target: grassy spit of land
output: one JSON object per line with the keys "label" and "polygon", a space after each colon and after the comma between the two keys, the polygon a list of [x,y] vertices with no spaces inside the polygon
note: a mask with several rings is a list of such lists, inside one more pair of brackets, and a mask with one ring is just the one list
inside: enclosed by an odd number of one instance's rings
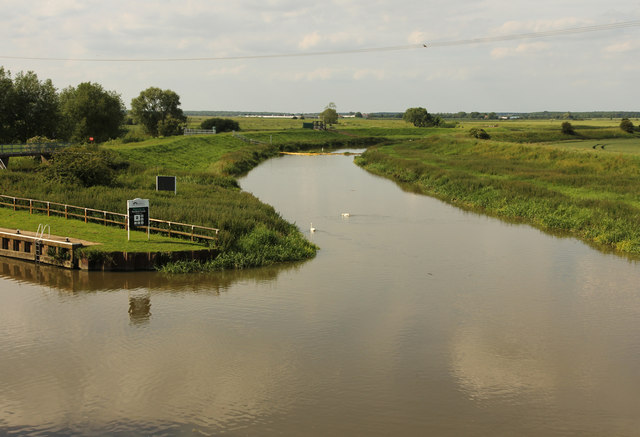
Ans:
{"label": "grassy spit of land", "polygon": [[[300,121],[294,125],[276,128],[261,123],[262,128],[242,132],[244,138],[257,141],[249,143],[229,133],[215,135],[161,138],[134,142],[113,141],[101,147],[117,155],[118,167],[117,176],[112,184],[90,186],[53,180],[47,170],[48,166],[30,158],[12,158],[8,170],[0,172],[0,183],[2,194],[43,200],[121,213],[126,212],[126,201],[137,197],[150,199],[152,218],[221,229],[215,247],[222,253],[214,260],[205,264],[181,262],[163,267],[170,271],[203,271],[264,266],[275,263],[304,260],[315,256],[317,247],[305,239],[297,227],[283,219],[273,208],[240,189],[236,177],[250,170],[264,160],[277,155],[280,150],[303,150],[325,147],[361,146],[377,142],[377,139],[355,137],[333,132],[316,132],[302,129]],[[100,234],[94,230],[85,237],[88,228],[81,222],[70,221],[64,226],[56,221],[54,228],[60,233],[102,243],[90,250],[109,250],[157,251],[156,244],[127,244],[115,228]],[[29,213],[16,213],[10,218],[6,212],[0,216],[0,226],[29,228],[25,225],[30,223],[34,231],[43,218],[27,219]],[[178,194],[155,191],[155,175],[177,175]],[[161,247],[166,251],[184,250],[180,245],[173,247],[166,244]],[[19,227],[19,216],[25,217],[25,223]],[[160,238],[154,235],[151,242],[159,242]],[[47,217],[46,222],[54,222]]]}
{"label": "grassy spit of land", "polygon": [[[601,248],[634,255],[640,254],[640,136],[623,132],[617,127],[620,120],[574,121],[575,135],[562,134],[559,122],[499,122],[465,123],[464,129],[451,129],[450,133],[434,132],[421,138],[399,139],[387,144],[370,148],[356,160],[357,164],[376,174],[391,178],[409,189],[434,196],[458,206],[515,221],[526,222],[547,231],[573,235]],[[482,127],[490,134],[491,140],[479,140],[468,136],[468,129],[473,126]]]}

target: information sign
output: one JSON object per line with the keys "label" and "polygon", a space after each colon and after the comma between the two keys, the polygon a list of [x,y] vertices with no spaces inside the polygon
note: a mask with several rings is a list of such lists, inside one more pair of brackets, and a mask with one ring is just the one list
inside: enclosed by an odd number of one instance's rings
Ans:
{"label": "information sign", "polygon": [[161,176],[157,175],[156,178],[156,191],[173,191],[175,195],[177,191],[176,176]]}
{"label": "information sign", "polygon": [[130,236],[129,230],[141,227],[146,227],[149,235],[149,200],[136,198],[132,200],[127,201],[128,230],[128,240]]}

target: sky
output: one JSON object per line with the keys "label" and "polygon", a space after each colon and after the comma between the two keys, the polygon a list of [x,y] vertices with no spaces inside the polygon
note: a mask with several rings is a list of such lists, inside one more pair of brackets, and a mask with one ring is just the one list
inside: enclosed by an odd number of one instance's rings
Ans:
{"label": "sky", "polygon": [[[143,90],[152,86],[172,90],[180,95],[183,110],[299,112],[320,112],[332,101],[340,112],[400,112],[419,105],[431,112],[522,112],[545,111],[640,110],[640,2],[636,0],[511,0],[327,0],[323,1],[279,0],[0,0],[0,65],[13,73],[34,71],[41,80],[51,79],[58,90],[91,81],[120,94],[126,106]],[[514,38],[501,41],[499,37],[632,22],[636,25],[605,30],[531,38]],[[448,45],[444,42],[459,42],[486,37],[489,42]]]}

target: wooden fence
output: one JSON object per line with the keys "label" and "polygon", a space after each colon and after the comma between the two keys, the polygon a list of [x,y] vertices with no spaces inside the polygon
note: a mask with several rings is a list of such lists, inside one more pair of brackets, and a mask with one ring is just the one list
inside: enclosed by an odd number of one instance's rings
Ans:
{"label": "wooden fence", "polygon": [[201,135],[216,134],[216,128],[214,127],[211,129],[201,129],[185,128],[183,133],[185,134],[183,135]]}
{"label": "wooden fence", "polygon": [[[119,213],[93,209],[58,203],[10,196],[0,195],[0,206],[10,208],[14,210],[29,210],[29,214],[40,213],[50,216],[59,216],[68,219],[79,219],[87,223],[96,223],[127,228],[127,215]],[[219,229],[149,218],[149,231],[166,234],[170,237],[190,238],[191,241],[202,240],[216,241]]]}

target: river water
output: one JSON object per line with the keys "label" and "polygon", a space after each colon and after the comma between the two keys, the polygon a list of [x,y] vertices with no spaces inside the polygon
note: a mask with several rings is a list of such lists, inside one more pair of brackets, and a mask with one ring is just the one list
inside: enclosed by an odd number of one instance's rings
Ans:
{"label": "river water", "polygon": [[366,173],[345,156],[289,156],[267,161],[241,180],[242,187],[273,206],[321,248],[316,258],[305,263],[223,274],[170,276],[157,273],[127,273],[69,272],[0,258],[0,435],[168,435],[521,436],[640,436],[640,264],[597,251],[573,239],[550,236],[525,225],[514,225],[456,209],[435,199],[402,191],[393,183]]}

